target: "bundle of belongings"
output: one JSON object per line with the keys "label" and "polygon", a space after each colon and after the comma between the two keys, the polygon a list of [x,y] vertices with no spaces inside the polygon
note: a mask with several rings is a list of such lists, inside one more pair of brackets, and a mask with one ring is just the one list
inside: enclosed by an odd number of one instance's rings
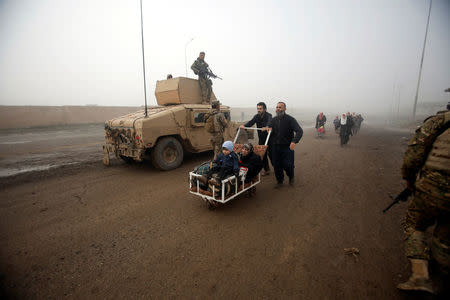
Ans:
{"label": "bundle of belongings", "polygon": [[193,172],[201,176],[192,178],[192,190],[197,190],[197,179],[199,183],[200,192],[207,195],[212,196],[214,190],[214,194],[218,198],[220,198],[222,187],[222,181],[235,175],[237,179],[228,181],[224,184],[224,193],[225,197],[229,196],[236,191],[236,183],[242,190],[242,180],[245,187],[251,185],[252,181],[256,179],[263,166],[262,158],[267,147],[257,149],[262,153],[255,154],[254,147],[250,144],[234,144],[230,141],[225,141],[222,146],[222,151],[215,160],[206,162],[194,168]]}

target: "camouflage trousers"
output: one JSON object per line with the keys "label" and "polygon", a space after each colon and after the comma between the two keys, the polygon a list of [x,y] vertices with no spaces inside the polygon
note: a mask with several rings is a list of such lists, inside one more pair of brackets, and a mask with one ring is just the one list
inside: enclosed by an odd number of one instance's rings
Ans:
{"label": "camouflage trousers", "polygon": [[222,146],[224,142],[224,139],[223,134],[216,134],[218,135],[214,135],[210,140],[214,153],[214,158],[215,160],[217,156],[222,150]]}
{"label": "camouflage trousers", "polygon": [[210,103],[210,99],[212,90],[212,81],[208,78],[200,77],[199,75],[199,82],[202,95],[202,102],[205,103]]}
{"label": "camouflage trousers", "polygon": [[[413,199],[409,205],[404,225],[405,239],[405,250],[407,258],[431,260],[430,258],[437,263],[442,272],[449,274],[450,266],[450,199],[447,193],[440,192],[436,193],[428,190],[416,189]],[[435,226],[432,232],[431,240],[425,236],[427,228],[434,225]]]}

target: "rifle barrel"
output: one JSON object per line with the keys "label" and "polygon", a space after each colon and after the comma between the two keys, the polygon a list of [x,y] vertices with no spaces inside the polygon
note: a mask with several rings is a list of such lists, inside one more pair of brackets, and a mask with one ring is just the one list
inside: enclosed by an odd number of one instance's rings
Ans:
{"label": "rifle barrel", "polygon": [[384,213],[387,211],[393,206],[399,202],[398,200],[394,200],[390,205],[383,210],[383,214]]}

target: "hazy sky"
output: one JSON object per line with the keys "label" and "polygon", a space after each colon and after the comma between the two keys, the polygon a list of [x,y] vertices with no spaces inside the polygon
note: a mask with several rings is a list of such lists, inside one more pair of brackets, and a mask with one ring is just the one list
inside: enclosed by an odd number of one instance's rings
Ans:
{"label": "hazy sky", "polygon": [[[400,98],[403,109],[412,110],[429,5],[429,0],[384,0],[236,1],[157,1],[143,0],[146,68],[149,104],[155,104],[154,89],[156,80],[164,79],[167,73],[185,77],[185,44],[194,37],[187,47],[188,77],[195,77],[189,67],[201,51],[206,51],[206,59],[213,71],[225,80],[214,80],[213,87],[217,97],[225,104],[235,106],[252,106],[261,99],[272,106],[280,99],[295,107],[316,107],[321,110],[390,111],[394,93],[396,101]],[[0,105],[143,105],[143,95],[139,0],[0,0]],[[450,86],[450,0],[434,0],[431,17],[419,102],[439,101],[445,104],[450,98],[443,90]]]}

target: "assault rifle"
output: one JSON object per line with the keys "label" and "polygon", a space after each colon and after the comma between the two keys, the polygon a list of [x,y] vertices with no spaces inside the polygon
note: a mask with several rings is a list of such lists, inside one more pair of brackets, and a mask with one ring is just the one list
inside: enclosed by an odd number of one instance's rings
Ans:
{"label": "assault rifle", "polygon": [[387,207],[383,210],[383,214],[384,213],[390,209],[393,206],[401,202],[403,202],[407,201],[410,196],[412,195],[412,191],[408,188],[405,188],[399,195],[394,198],[393,197],[392,195],[389,195],[390,198],[393,199],[393,202]]}
{"label": "assault rifle", "polygon": [[224,80],[222,78],[214,74],[211,70],[211,69],[208,68],[208,69],[204,71],[200,71],[199,75],[203,75],[216,79]]}

